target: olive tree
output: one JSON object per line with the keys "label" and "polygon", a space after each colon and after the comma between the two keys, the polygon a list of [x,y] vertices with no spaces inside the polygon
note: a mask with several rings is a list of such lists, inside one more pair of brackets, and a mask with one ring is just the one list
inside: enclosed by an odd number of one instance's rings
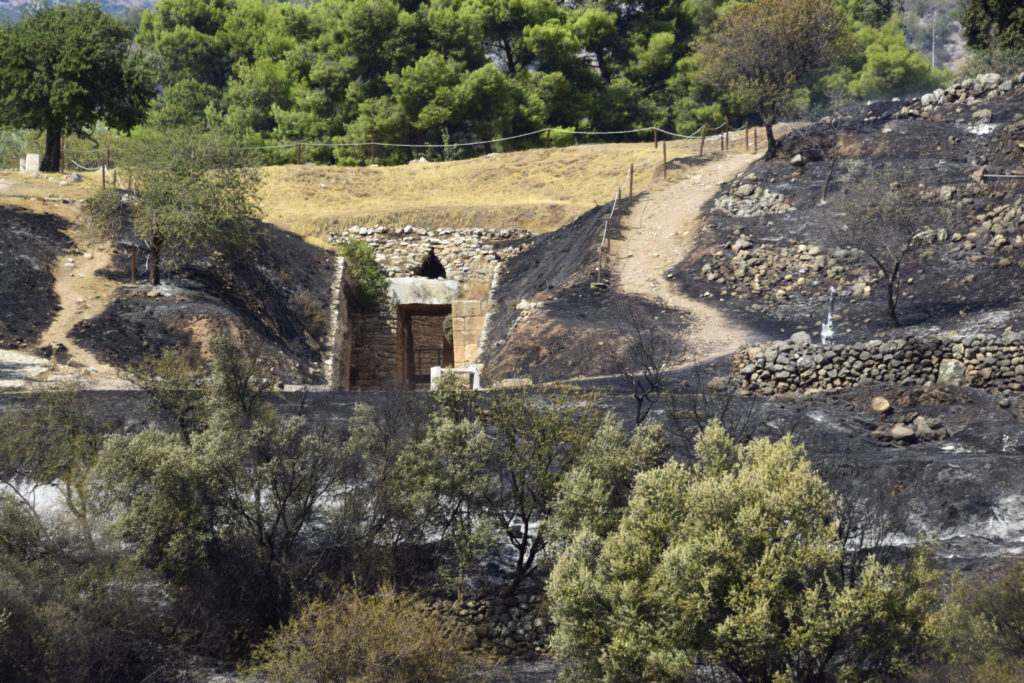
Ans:
{"label": "olive tree", "polygon": [[813,471],[803,449],[788,437],[774,443],[762,438],[740,447],[720,425],[712,425],[700,435],[692,467],[674,462],[639,474],[619,524],[605,536],[590,527],[582,529],[554,568],[548,588],[556,628],[552,645],[568,679],[584,680],[685,680],[701,665],[721,667],[744,681],[889,679],[907,671],[923,641],[926,620],[934,604],[937,576],[921,555],[905,566],[884,565],[869,557],[852,577],[843,573],[847,555],[837,531],[836,502],[826,483]]}
{"label": "olive tree", "polygon": [[257,243],[259,171],[241,150],[233,147],[215,130],[173,129],[165,131],[139,131],[128,145],[126,164],[135,179],[135,192],[129,193],[113,190],[102,192],[86,202],[86,219],[99,235],[110,238],[132,237],[142,242],[148,252],[151,284],[160,284],[160,263],[166,252],[178,257],[199,253],[208,254],[216,252],[231,258],[242,256]]}
{"label": "olive tree", "polygon": [[767,137],[767,159],[775,155],[777,147],[773,126],[792,104],[797,90],[807,85],[837,63],[846,51],[850,33],[844,16],[831,0],[754,0],[748,3],[732,3],[707,35],[702,38],[696,49],[702,58],[705,78],[718,87],[734,89],[739,97],[750,103],[761,117]]}

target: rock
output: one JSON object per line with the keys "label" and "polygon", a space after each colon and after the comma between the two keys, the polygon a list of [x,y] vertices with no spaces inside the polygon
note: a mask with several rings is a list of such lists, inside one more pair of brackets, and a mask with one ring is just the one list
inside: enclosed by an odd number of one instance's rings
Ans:
{"label": "rock", "polygon": [[871,409],[875,412],[881,414],[888,414],[892,409],[890,402],[885,398],[881,396],[875,396],[871,402]]}
{"label": "rock", "polygon": [[923,416],[919,416],[914,420],[913,425],[916,436],[919,440],[933,440],[938,438],[938,434],[931,427],[927,418]]}
{"label": "rock", "polygon": [[913,441],[916,437],[916,431],[908,425],[901,423],[894,425],[890,432],[891,438],[896,441]]}
{"label": "rock", "polygon": [[797,154],[789,160],[789,163],[797,167],[801,167],[805,164],[805,160],[802,154]]}
{"label": "rock", "polygon": [[731,247],[734,252],[737,252],[750,249],[753,245],[750,241],[742,237],[740,237],[733,242]]}
{"label": "rock", "polygon": [[75,172],[68,177],[68,182],[74,184],[82,182],[82,178],[80,174]]}
{"label": "rock", "polygon": [[732,194],[737,197],[744,198],[749,197],[755,193],[755,186],[749,183],[745,183],[733,190]]}
{"label": "rock", "polygon": [[983,166],[971,174],[971,180],[975,182],[980,183],[984,182],[984,177],[988,172],[987,166]]}
{"label": "rock", "polygon": [[947,202],[955,200],[956,195],[956,190],[955,186],[945,185],[939,188],[939,196],[940,200]]}
{"label": "rock", "polygon": [[972,114],[972,118],[976,121],[980,123],[990,123],[992,118],[992,111],[989,109],[979,109]]}
{"label": "rock", "polygon": [[963,363],[957,360],[948,358],[941,360],[936,381],[941,384],[947,384],[953,386],[962,386],[965,374],[965,367]]}
{"label": "rock", "polygon": [[806,332],[802,331],[795,333],[790,337],[789,341],[797,346],[805,346],[810,345],[811,341],[811,336]]}

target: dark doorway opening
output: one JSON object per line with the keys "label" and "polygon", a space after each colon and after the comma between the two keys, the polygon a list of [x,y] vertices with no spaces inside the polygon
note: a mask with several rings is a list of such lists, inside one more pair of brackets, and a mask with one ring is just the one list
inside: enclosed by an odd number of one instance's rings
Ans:
{"label": "dark doorway opening", "polygon": [[451,325],[444,322],[452,313],[452,305],[418,305],[401,305],[398,310],[399,336],[398,360],[400,364],[403,385],[410,389],[428,389],[430,384],[430,368],[437,366],[449,368],[454,366],[454,347],[452,341]]}
{"label": "dark doorway opening", "polygon": [[435,253],[432,247],[420,266],[417,274],[422,277],[433,279],[446,279],[446,271]]}

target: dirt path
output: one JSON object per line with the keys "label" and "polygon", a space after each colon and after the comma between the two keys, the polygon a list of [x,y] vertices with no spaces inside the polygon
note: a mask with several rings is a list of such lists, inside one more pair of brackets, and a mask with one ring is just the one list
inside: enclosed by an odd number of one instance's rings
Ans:
{"label": "dirt path", "polygon": [[61,301],[61,308],[48,330],[41,336],[40,345],[63,344],[71,355],[67,365],[83,369],[90,375],[90,385],[97,380],[105,383],[118,381],[118,374],[114,368],[99,361],[92,353],[76,344],[70,337],[70,332],[75,323],[99,315],[109,303],[117,284],[95,273],[109,265],[111,258],[109,247],[90,251],[86,247],[81,254],[64,256],[54,269],[54,288]]}
{"label": "dirt path", "polygon": [[689,357],[693,360],[705,360],[735,351],[752,340],[750,331],[729,319],[714,307],[679,293],[677,285],[664,274],[681,261],[691,249],[700,226],[698,219],[702,205],[713,197],[721,183],[729,181],[749,166],[758,157],[748,153],[728,153],[716,152],[708,163],[693,163],[694,157],[677,159],[666,180],[656,178],[648,188],[625,212],[622,223],[625,244],[620,248],[616,266],[622,291],[656,301],[669,308],[691,315],[694,321],[687,343]]}

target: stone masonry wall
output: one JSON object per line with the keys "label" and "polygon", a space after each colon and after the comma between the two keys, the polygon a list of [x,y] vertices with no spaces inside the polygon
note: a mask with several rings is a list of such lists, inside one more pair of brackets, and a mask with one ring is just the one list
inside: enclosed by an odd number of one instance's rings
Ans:
{"label": "stone masonry wall", "polygon": [[353,338],[351,363],[355,373],[354,381],[350,384],[352,389],[383,389],[397,386],[400,379],[396,344],[398,323],[396,317],[389,312],[369,311],[365,312],[353,312],[352,318]]}
{"label": "stone masonry wall", "polygon": [[904,337],[828,347],[812,346],[806,334],[799,333],[789,340],[746,349],[737,353],[733,360],[733,373],[742,388],[750,392],[768,395],[781,393],[831,390],[860,385],[883,383],[906,385],[928,385],[942,383],[1018,392],[1024,389],[1024,334],[951,336],[930,338]]}

